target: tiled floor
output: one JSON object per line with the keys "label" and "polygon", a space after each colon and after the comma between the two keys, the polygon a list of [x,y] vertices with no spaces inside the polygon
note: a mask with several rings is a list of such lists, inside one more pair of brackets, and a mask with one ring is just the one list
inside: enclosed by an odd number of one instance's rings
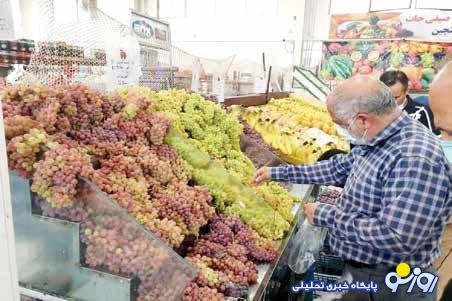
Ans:
{"label": "tiled floor", "polygon": [[439,279],[438,282],[438,300],[442,297],[443,291],[447,284],[452,278],[452,224],[449,224],[446,229],[445,233],[443,234],[443,238],[441,248],[441,255],[435,263],[435,266],[438,272]]}

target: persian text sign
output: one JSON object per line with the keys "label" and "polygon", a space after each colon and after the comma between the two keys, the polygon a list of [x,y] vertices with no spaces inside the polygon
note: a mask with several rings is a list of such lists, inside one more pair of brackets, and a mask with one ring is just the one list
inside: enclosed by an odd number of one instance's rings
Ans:
{"label": "persian text sign", "polygon": [[437,40],[448,41],[452,41],[452,12],[444,11],[429,10],[425,11],[421,10],[416,10],[402,13],[398,12],[372,13],[366,14],[340,14],[331,16],[331,20],[329,36],[330,39],[384,39],[407,38],[412,38],[437,41]]}

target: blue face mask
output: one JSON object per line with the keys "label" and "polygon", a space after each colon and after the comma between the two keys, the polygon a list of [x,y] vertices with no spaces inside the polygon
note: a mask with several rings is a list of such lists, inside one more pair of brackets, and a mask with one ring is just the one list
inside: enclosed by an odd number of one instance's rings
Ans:
{"label": "blue face mask", "polygon": [[448,141],[444,140],[442,142],[441,140],[441,145],[444,152],[448,161],[451,163],[452,163],[452,141]]}

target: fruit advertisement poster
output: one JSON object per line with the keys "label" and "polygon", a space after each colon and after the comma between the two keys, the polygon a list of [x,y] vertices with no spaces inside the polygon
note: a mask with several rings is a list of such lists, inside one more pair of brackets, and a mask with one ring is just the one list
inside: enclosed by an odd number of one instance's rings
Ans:
{"label": "fruit advertisement poster", "polygon": [[403,29],[402,25],[399,18],[401,14],[397,12],[393,12],[389,13],[367,14],[344,14],[332,15],[331,19],[329,37],[331,39],[367,39],[400,38],[413,36],[413,33]]}
{"label": "fruit advertisement poster", "polygon": [[322,67],[320,73],[320,78],[327,81],[332,80],[343,80],[357,74],[364,75],[373,75],[378,76],[385,71],[390,70],[401,70],[406,73],[410,80],[409,85],[410,90],[419,91],[423,91],[427,90],[429,85],[437,71],[435,67],[445,56],[452,53],[452,43],[440,43],[400,40],[389,40],[371,41],[362,40],[358,41],[350,41],[324,42],[323,47]]}
{"label": "fruit advertisement poster", "polygon": [[383,39],[406,38],[414,38],[432,41],[452,41],[452,12],[436,10],[415,10],[416,11],[375,13],[361,14],[342,14],[332,15],[331,19],[329,35],[329,39]]}

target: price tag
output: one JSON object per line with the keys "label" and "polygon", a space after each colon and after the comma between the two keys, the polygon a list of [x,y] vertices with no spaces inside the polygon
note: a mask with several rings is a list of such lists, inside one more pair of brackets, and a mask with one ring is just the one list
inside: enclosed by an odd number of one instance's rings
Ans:
{"label": "price tag", "polygon": [[138,43],[135,39],[129,38],[110,39],[116,42],[114,45],[110,45],[106,50],[107,62],[107,69],[108,85],[110,89],[115,89],[120,87],[124,87],[138,85],[139,77],[141,73],[141,69]]}
{"label": "price tag", "polygon": [[311,128],[306,131],[306,135],[311,138],[314,139],[316,139],[316,144],[321,147],[329,143],[334,143],[336,142],[334,138],[320,130],[320,129],[315,128]]}

